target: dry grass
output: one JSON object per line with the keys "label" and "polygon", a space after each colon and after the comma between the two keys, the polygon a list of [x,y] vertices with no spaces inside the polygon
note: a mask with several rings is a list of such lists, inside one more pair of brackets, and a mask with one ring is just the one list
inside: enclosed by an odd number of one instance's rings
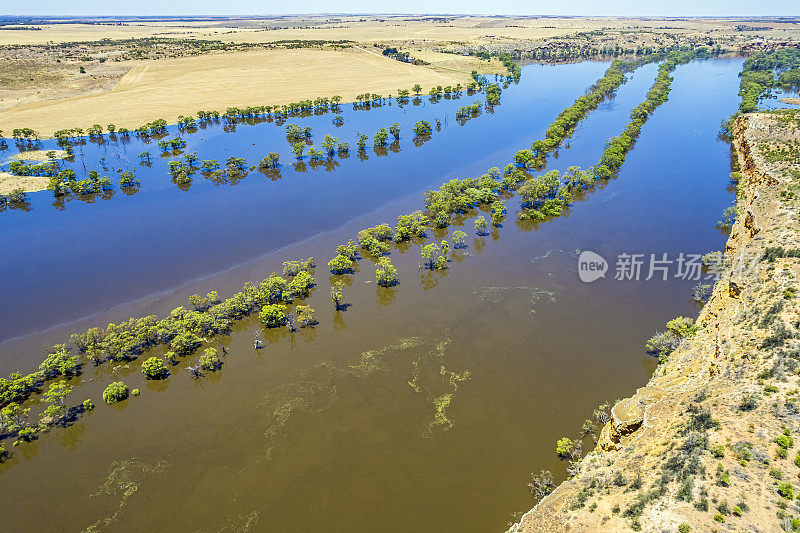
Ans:
{"label": "dry grass", "polygon": [[[49,181],[49,177],[29,176],[19,176],[6,172],[0,172],[0,194],[8,194],[17,188],[21,188],[26,192],[32,192],[41,191],[46,189]],[[45,151],[41,150],[30,150],[12,155],[7,162],[15,160],[20,160],[38,162],[50,161],[51,159],[48,154],[53,155],[54,159],[60,159],[66,156],[66,152],[62,150]]]}
{"label": "dry grass", "polygon": [[470,68],[446,70],[410,65],[357,49],[332,51],[307,49],[289,49],[217,54],[135,63],[113,91],[23,104],[0,112],[0,130],[9,131],[15,127],[32,127],[45,136],[60,128],[78,126],[84,128],[95,123],[104,125],[112,122],[118,126],[133,128],[161,116],[173,123],[179,114],[193,114],[199,109],[224,109],[229,106],[266,105],[282,104],[301,99],[338,94],[346,101],[352,101],[356,95],[367,91],[386,95],[395,94],[399,88],[409,88],[418,82],[425,88],[468,81]]}
{"label": "dry grass", "polygon": [[661,31],[704,32],[712,30],[725,34],[737,34],[736,26],[742,24],[751,26],[756,30],[745,32],[749,36],[767,37],[783,39],[800,37],[800,29],[796,24],[766,21],[751,22],[741,19],[649,19],[598,17],[577,17],[519,18],[468,16],[433,18],[396,15],[373,16],[303,16],[276,18],[206,21],[126,21],[124,26],[81,24],[66,24],[38,25],[42,31],[0,30],[0,45],[17,44],[37,44],[96,40],[104,38],[116,39],[150,37],[191,37],[201,39],[217,39],[239,42],[269,42],[287,39],[326,40],[348,39],[363,43],[395,41],[426,42],[466,42],[481,43],[508,40],[536,40],[567,35],[574,32],[604,29],[621,30],[657,29]]}
{"label": "dry grass", "polygon": [[[7,132],[16,127],[32,127],[45,136],[60,128],[112,123],[130,129],[161,116],[172,123],[179,114],[193,114],[199,109],[224,109],[230,106],[273,105],[308,98],[338,94],[347,101],[361,93],[396,94],[397,89],[420,84],[424,87],[468,82],[472,69],[487,74],[504,71],[499,62],[440,52],[485,46],[487,50],[529,49],[541,46],[568,48],[582,45],[627,47],[704,42],[711,37],[733,47],[764,35],[783,38],[800,38],[800,27],[789,23],[735,19],[648,19],[589,17],[518,18],[469,16],[412,17],[400,15],[342,16],[331,15],[231,20],[120,20],[121,25],[101,24],[41,24],[42,31],[0,30],[0,46],[151,37],[180,38],[171,47],[162,43],[142,47],[159,59],[118,60],[138,45],[122,42],[55,47],[7,48],[0,64],[0,128]],[[327,41],[346,40],[357,44],[350,50],[325,50],[316,48],[260,50],[161,59],[195,52],[187,38],[220,40],[249,46],[288,40]],[[432,64],[428,66],[409,66],[380,56],[382,46],[394,46]],[[576,37],[576,33],[602,29],[600,33]],[[743,23],[749,31],[736,30]]]}
{"label": "dry grass", "polygon": [[21,188],[26,192],[33,192],[45,190],[48,184],[49,178],[33,176],[26,177],[13,175],[6,172],[0,172],[0,194],[10,194],[14,189]]}

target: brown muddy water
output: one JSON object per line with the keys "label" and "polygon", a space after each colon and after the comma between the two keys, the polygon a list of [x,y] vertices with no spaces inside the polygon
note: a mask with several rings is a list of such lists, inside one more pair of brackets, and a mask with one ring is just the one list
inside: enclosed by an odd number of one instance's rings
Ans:
{"label": "brown muddy water", "polygon": [[[693,280],[614,281],[614,262],[618,253],[702,253],[723,247],[725,237],[714,226],[733,197],[728,193],[729,147],[716,139],[719,122],[736,109],[740,60],[695,61],[676,70],[670,99],[651,117],[617,178],[577,199],[567,215],[544,223],[515,222],[518,200],[511,198],[505,224],[481,238],[472,231],[473,213],[462,225],[430,233],[429,242],[461,228],[468,233],[467,247],[455,253],[450,268],[442,273],[419,271],[419,244],[390,253],[401,283],[393,288],[376,287],[372,262],[363,259],[345,291],[346,311],[333,311],[328,294],[330,278],[324,266],[336,245],[361,230],[423,206],[419,184],[322,232],[317,231],[264,256],[233,262],[221,273],[190,277],[169,291],[132,279],[145,295],[158,288],[157,295],[115,308],[110,301],[95,310],[83,302],[69,317],[69,302],[53,296],[58,318],[92,325],[183,305],[189,293],[217,289],[225,297],[247,280],[261,280],[286,260],[315,256],[317,286],[308,302],[316,309],[319,326],[295,332],[264,330],[254,316],[237,324],[233,336],[220,338],[229,351],[221,370],[193,381],[182,364],[164,381],[144,381],[137,360],[128,365],[89,367],[74,382],[71,404],[92,397],[98,407],[69,427],[53,429],[34,442],[12,448],[13,457],[0,467],[4,531],[143,531],[498,531],[534,503],[525,485],[531,473],[550,468],[562,479],[564,471],[553,453],[556,438],[575,435],[596,405],[628,395],[646,382],[655,365],[643,352],[643,342],[673,316],[697,314],[689,298]],[[508,162],[517,149],[527,146],[606,66],[525,67],[521,85],[507,89],[496,112],[543,114],[535,127],[485,141],[493,148],[476,156],[469,176]],[[655,64],[638,70],[616,95],[588,117],[549,168],[588,167],[601,155],[604,140],[620,132],[657,74]],[[39,324],[35,318],[22,318],[7,336],[24,335],[0,347],[3,369],[33,369],[42,355],[29,347],[63,339],[68,327],[30,334]],[[536,108],[545,79],[558,69],[572,69],[582,83],[543,111]],[[579,250],[593,250],[610,260],[608,276],[593,283],[582,283],[575,272]],[[448,156],[445,143],[420,159],[412,148],[395,156],[395,179]],[[111,407],[99,398],[109,381],[121,379],[143,393]],[[470,137],[501,130],[499,114],[473,129]],[[145,238],[134,228],[116,249],[121,255],[124,242]],[[424,187],[431,189],[453,175],[446,170]],[[234,229],[245,236],[259,231],[246,223]],[[159,276],[155,259],[141,276]],[[245,203],[252,190],[231,188]],[[252,347],[256,334],[267,344],[261,351]],[[20,239],[19,230],[6,226],[6,233]],[[101,314],[79,322],[87,312]]]}

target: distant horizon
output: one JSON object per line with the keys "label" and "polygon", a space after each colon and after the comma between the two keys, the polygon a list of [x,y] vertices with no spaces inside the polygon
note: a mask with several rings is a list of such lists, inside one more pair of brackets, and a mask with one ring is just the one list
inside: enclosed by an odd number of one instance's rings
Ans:
{"label": "distant horizon", "polygon": [[311,17],[324,16],[370,16],[457,17],[535,18],[606,18],[639,19],[729,19],[733,18],[748,19],[758,18],[773,19],[796,19],[800,22],[800,15],[791,14],[747,15],[726,14],[706,15],[684,15],[680,14],[668,15],[614,15],[576,14],[499,14],[477,13],[435,12],[426,13],[417,12],[309,12],[307,13],[263,13],[241,14],[181,13],[142,14],[130,13],[104,14],[63,14],[45,13],[33,14],[29,13],[9,14],[0,14],[0,20],[24,17],[36,19],[86,19],[99,18],[110,19],[133,18],[141,19],[158,18],[180,18],[184,19],[201,18],[228,19],[287,17],[307,16]]}
{"label": "distant horizon", "polygon": [[795,0],[763,0],[757,4],[751,0],[675,0],[668,5],[640,0],[613,0],[600,4],[592,0],[575,0],[557,5],[539,0],[500,0],[493,3],[491,13],[487,13],[487,3],[474,0],[439,0],[436,4],[436,12],[431,12],[431,3],[423,0],[407,0],[400,12],[376,12],[374,3],[366,0],[345,0],[334,6],[340,9],[332,11],[333,4],[320,0],[298,0],[290,4],[280,4],[255,0],[230,0],[222,4],[208,0],[173,0],[169,3],[158,0],[141,0],[133,4],[116,0],[108,0],[100,5],[90,0],[74,0],[69,3],[52,0],[41,0],[33,4],[8,5],[3,16],[56,17],[234,17],[310,16],[323,15],[402,15],[421,16],[428,15],[465,16],[552,17],[618,17],[637,18],[646,17],[669,18],[800,17],[800,3]]}

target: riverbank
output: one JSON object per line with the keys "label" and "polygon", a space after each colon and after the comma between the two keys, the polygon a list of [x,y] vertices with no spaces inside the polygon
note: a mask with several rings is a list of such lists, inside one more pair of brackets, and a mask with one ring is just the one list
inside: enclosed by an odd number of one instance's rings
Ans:
{"label": "riverbank", "polygon": [[800,136],[800,118],[796,112],[775,112],[745,115],[736,120],[732,139],[740,170],[737,199],[739,213],[724,252],[731,266],[715,285],[711,297],[700,313],[697,334],[685,340],[658,368],[647,385],[611,408],[611,420],[602,428],[595,450],[585,457],[576,476],[560,485],[509,530],[518,532],[563,531],[708,531],[728,529],[726,523],[745,530],[779,530],[787,524],[792,531],[798,512],[793,500],[800,461],[795,440],[798,436],[797,320],[796,281],[800,267],[796,252],[798,230],[796,190],[800,167],[796,159],[774,157],[777,145],[796,146]]}

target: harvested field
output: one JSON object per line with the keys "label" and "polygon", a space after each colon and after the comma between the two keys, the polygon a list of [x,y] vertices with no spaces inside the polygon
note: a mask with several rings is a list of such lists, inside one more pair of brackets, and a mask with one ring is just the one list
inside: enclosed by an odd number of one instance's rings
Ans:
{"label": "harvested field", "polygon": [[61,128],[77,126],[85,128],[95,123],[104,125],[111,122],[118,126],[133,128],[159,117],[173,123],[179,114],[193,114],[199,109],[224,109],[229,106],[268,105],[283,104],[301,99],[338,94],[346,101],[352,101],[356,95],[367,91],[385,95],[396,94],[399,88],[410,88],[417,82],[425,88],[467,82],[474,58],[468,58],[467,68],[445,70],[407,64],[357,49],[332,51],[308,49],[289,49],[216,54],[136,63],[112,91],[17,105],[0,113],[0,130],[10,131],[16,127],[31,127],[46,136]]}

